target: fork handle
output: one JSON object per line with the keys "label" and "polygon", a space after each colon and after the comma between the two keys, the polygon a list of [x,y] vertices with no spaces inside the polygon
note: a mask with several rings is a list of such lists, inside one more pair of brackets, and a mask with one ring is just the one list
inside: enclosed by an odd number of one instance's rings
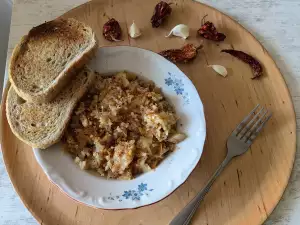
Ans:
{"label": "fork handle", "polygon": [[212,185],[218,176],[223,170],[230,161],[232,157],[228,155],[226,157],[212,176],[204,188],[191,200],[189,204],[185,206],[179,214],[171,221],[170,225],[188,225],[201,202],[210,189]]}

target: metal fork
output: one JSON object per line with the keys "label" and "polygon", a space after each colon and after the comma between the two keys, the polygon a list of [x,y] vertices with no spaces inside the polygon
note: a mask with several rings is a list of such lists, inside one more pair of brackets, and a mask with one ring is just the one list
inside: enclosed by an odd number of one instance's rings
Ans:
{"label": "metal fork", "polygon": [[255,139],[272,115],[273,114],[263,107],[261,107],[258,104],[244,119],[236,128],[232,133],[227,140],[227,156],[212,176],[205,187],[192,199],[188,205],[184,207],[182,211],[171,221],[170,225],[188,225],[204,197],[208,192],[216,179],[226,166],[231,160],[231,159],[244,153],[247,151]]}

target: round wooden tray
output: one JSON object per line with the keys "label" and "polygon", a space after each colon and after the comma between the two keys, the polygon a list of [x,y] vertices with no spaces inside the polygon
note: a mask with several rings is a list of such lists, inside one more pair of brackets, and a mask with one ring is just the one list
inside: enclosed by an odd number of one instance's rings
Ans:
{"label": "round wooden tray", "polygon": [[[207,124],[207,139],[203,155],[198,165],[187,181],[172,194],[165,199],[153,205],[132,210],[103,210],[91,208],[70,199],[48,180],[36,161],[30,147],[18,140],[12,133],[7,122],[5,114],[5,104],[2,104],[2,148],[7,171],[16,190],[24,203],[38,221],[43,224],[58,224],[62,225],[81,224],[127,224],[144,224],[154,225],[167,224],[194,196],[201,189],[225,156],[226,152],[225,143],[228,136],[242,118],[258,103],[266,106],[273,111],[273,117],[247,153],[233,160],[217,180],[201,205],[194,218],[194,224],[203,224],[218,225],[222,224],[239,225],[254,225],[261,224],[272,211],[278,202],[287,184],[294,161],[296,146],[296,129],[295,116],[291,99],[283,78],[271,57],[256,39],[246,30],[232,19],[216,10],[202,4],[189,1],[176,1],[172,6],[173,12],[168,21],[162,27],[155,29],[151,28],[150,19],[157,0],[142,1],[138,0],[124,1],[95,0],[80,6],[63,15],[63,17],[74,17],[92,26],[98,36],[100,45],[128,45],[137,46],[157,52],[169,48],[180,48],[185,42],[197,44],[201,43],[201,38],[196,37],[196,31],[200,26],[202,17],[208,13],[207,20],[214,22],[217,28],[226,34],[227,38],[224,43],[217,44],[209,41],[204,41],[204,48],[199,55],[190,65],[178,65],[184,73],[190,77],[199,92],[205,108]],[[264,66],[264,76],[258,80],[251,80],[252,72],[248,66],[227,54],[219,52],[225,48],[232,48],[242,50],[251,54],[261,61]],[[120,21],[123,32],[124,41],[116,43],[110,43],[102,38],[102,27],[109,17],[113,17]],[[181,22],[189,25],[191,29],[191,36],[187,41],[177,38],[164,38],[170,29]],[[138,39],[129,39],[127,30],[134,19],[144,34]],[[226,79],[216,75],[212,69],[207,67],[207,64],[219,64],[228,68],[229,75]]]}

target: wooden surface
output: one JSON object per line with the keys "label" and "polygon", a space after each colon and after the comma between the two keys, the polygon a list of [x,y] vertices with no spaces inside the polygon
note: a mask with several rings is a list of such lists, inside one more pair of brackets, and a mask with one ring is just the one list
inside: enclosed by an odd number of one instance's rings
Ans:
{"label": "wooden surface", "polygon": [[[293,129],[289,124],[291,121],[282,120],[288,115],[282,112],[288,111],[289,102],[287,99],[283,105],[282,100],[288,98],[284,87],[273,90],[274,84],[283,80],[273,79],[277,77],[275,70],[268,67],[268,56],[264,54],[261,48],[257,49],[255,55],[263,61],[268,71],[268,77],[262,80],[254,85],[248,78],[251,74],[250,70],[245,71],[242,75],[235,72],[247,69],[244,65],[232,60],[229,56],[224,56],[220,57],[216,54],[217,46],[207,45],[205,51],[208,61],[217,61],[224,66],[227,62],[228,67],[232,68],[231,75],[224,85],[222,78],[215,76],[210,70],[204,69],[205,73],[199,79],[199,72],[195,76],[190,66],[182,68],[191,78],[197,86],[206,107],[208,123],[213,124],[213,126],[207,125],[214,128],[214,124],[221,124],[217,133],[214,129],[209,132],[209,137],[205,152],[197,171],[192,175],[191,179],[169,198],[157,204],[164,207],[160,210],[155,211],[157,205],[151,206],[157,214],[158,219],[162,215],[161,223],[166,224],[163,218],[170,216],[180,210],[180,205],[188,201],[196,191],[200,188],[224,155],[226,151],[220,143],[213,142],[212,135],[221,139],[225,139],[227,134],[244,115],[258,99],[252,88],[257,88],[258,93],[263,92],[259,96],[261,102],[268,103],[269,97],[277,97],[271,101],[273,111],[280,112],[280,117],[274,117],[271,124],[263,134],[268,136],[268,140],[261,137],[257,143],[252,149],[252,154],[248,154],[237,160],[228,168],[214,186],[212,191],[207,197],[202,207],[199,211],[197,219],[205,224],[205,222],[212,224],[246,224],[252,222],[256,219],[261,220],[265,218],[267,213],[263,211],[263,204],[268,213],[272,204],[268,197],[271,191],[273,191],[271,198],[278,193],[277,187],[269,186],[267,179],[271,177],[276,178],[277,186],[281,186],[288,177],[282,175],[284,169],[289,169],[285,162],[293,152],[280,152],[274,155],[274,147],[270,152],[265,149],[266,145],[271,136],[290,136],[284,134],[280,135],[274,132],[276,126],[282,125],[280,131]],[[219,19],[214,13],[210,13],[211,19],[224,29],[233,29],[236,33],[241,34],[240,28],[225,18]],[[97,219],[92,210],[82,213],[79,206],[77,213],[77,219],[81,218],[85,222],[84,217],[91,220],[91,224],[96,223]],[[42,186],[44,175],[38,173],[36,177],[30,179],[37,184],[41,185],[34,188],[34,193],[44,194],[49,192],[43,192]],[[38,202],[44,206],[45,200],[40,199],[27,190],[27,196],[36,209],[38,209]],[[249,43],[255,42],[251,37],[243,39],[243,43],[235,42],[233,43],[235,47],[241,46],[246,50],[251,51],[255,51],[249,46],[243,46],[245,40]],[[50,190],[49,199],[64,199],[63,195],[54,188]],[[21,157],[24,152],[20,150],[15,157],[12,152],[8,152],[15,161],[23,159],[28,159],[32,160],[32,156]],[[126,213],[125,219],[129,219],[131,215],[141,214],[146,212],[148,207]],[[55,207],[69,208],[68,205],[57,206],[48,202],[46,206],[47,210],[39,209],[44,213]],[[55,223],[57,220],[60,225],[69,218],[63,214],[52,219]],[[226,100],[223,96],[231,97],[231,93],[238,100],[242,100],[239,108],[235,108],[234,98]],[[247,93],[241,96],[237,96],[234,92],[235,88],[240,91],[249,91],[251,100],[247,99]],[[253,164],[263,166],[256,173],[247,173]],[[173,46],[182,43],[176,39],[172,39],[171,42],[163,42],[164,46]],[[255,154],[259,153],[260,142],[263,143],[263,155],[256,161]],[[255,208],[256,212],[252,213],[249,219],[245,214],[245,210]],[[16,175],[23,180],[29,180],[28,172],[26,168],[27,173]],[[254,174],[257,180],[249,186],[247,182]],[[176,24],[176,20],[172,20],[167,25],[166,30]],[[149,44],[150,34],[145,41],[141,39],[139,44]],[[231,85],[236,84],[237,80],[241,82],[244,86],[238,86],[232,89]],[[205,62],[204,58],[199,58],[198,64],[203,66]],[[146,224],[147,215],[143,217],[137,217],[143,219],[140,224]],[[169,201],[174,201],[179,204],[172,204],[173,207],[167,207]],[[230,36],[230,41],[236,41],[238,36]],[[216,114],[222,112],[221,118],[215,118]],[[223,103],[227,110],[225,113],[221,103]],[[269,161],[264,159],[268,156],[272,155]],[[271,146],[279,147],[274,141]],[[276,93],[274,96],[270,96],[270,91]],[[227,42],[224,46],[228,47],[231,42]],[[262,207],[260,214],[257,206]],[[212,219],[219,219],[219,223],[215,222]],[[37,169],[35,165],[26,165]],[[213,87],[217,90],[213,90],[207,87]],[[248,192],[244,196],[245,188]],[[160,45],[154,47],[161,49]],[[118,212],[111,215],[117,216]],[[230,118],[234,114],[236,118]],[[287,149],[283,145],[281,149]],[[14,173],[17,169],[14,165]],[[26,190],[22,190],[25,196]],[[221,80],[222,84],[217,85]],[[192,42],[197,40],[190,39]],[[203,171],[205,168],[210,170]],[[150,225],[155,223],[148,222]],[[271,89],[265,89],[266,86]],[[241,222],[237,219],[243,219]],[[268,193],[264,194],[267,189]],[[232,121],[228,121],[229,117]],[[234,205],[238,202],[238,206]],[[224,185],[224,180],[227,185]],[[272,171],[270,168],[271,163]]]}
{"label": "wooden surface", "polygon": [[[10,24],[11,16],[12,0],[1,0],[0,3],[0,31],[1,29],[0,36],[0,75],[5,73],[5,68],[7,52],[7,48],[9,35]],[[0,79],[0,90],[2,90],[3,84],[4,78],[3,80],[3,75]]]}

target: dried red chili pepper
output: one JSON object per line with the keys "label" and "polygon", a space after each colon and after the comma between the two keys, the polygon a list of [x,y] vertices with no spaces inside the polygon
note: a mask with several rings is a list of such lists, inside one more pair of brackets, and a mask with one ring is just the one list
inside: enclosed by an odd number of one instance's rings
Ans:
{"label": "dried red chili pepper", "polygon": [[121,41],[121,37],[122,33],[121,28],[118,22],[113,18],[110,19],[110,20],[106,22],[103,26],[103,35],[105,39],[112,42],[115,41]]}
{"label": "dried red chili pepper", "polygon": [[241,51],[229,49],[230,50],[223,50],[220,52],[224,52],[229,54],[235,57],[248,64],[249,64],[253,71],[254,76],[251,78],[253,79],[257,78],[261,76],[263,72],[263,69],[259,61],[257,60],[253,57],[249,55],[248,54]]}
{"label": "dried red chili pepper", "polygon": [[192,44],[187,44],[180,49],[173,49],[165,50],[159,53],[161,55],[167,59],[175,63],[186,63],[192,60],[197,56],[198,50],[202,48],[204,46],[200,45],[199,47],[196,47]]}
{"label": "dried red chili pepper", "polygon": [[160,26],[171,13],[172,12],[172,8],[170,6],[171,3],[169,4],[163,1],[160,1],[155,7],[153,15],[151,19],[152,27],[156,28]]}
{"label": "dried red chili pepper", "polygon": [[226,37],[226,35],[222,33],[219,33],[216,29],[216,28],[212,22],[208,21],[206,21],[203,25],[204,20],[207,15],[205,16],[204,16],[201,23],[201,27],[197,32],[198,34],[206,39],[218,42],[224,41]]}

